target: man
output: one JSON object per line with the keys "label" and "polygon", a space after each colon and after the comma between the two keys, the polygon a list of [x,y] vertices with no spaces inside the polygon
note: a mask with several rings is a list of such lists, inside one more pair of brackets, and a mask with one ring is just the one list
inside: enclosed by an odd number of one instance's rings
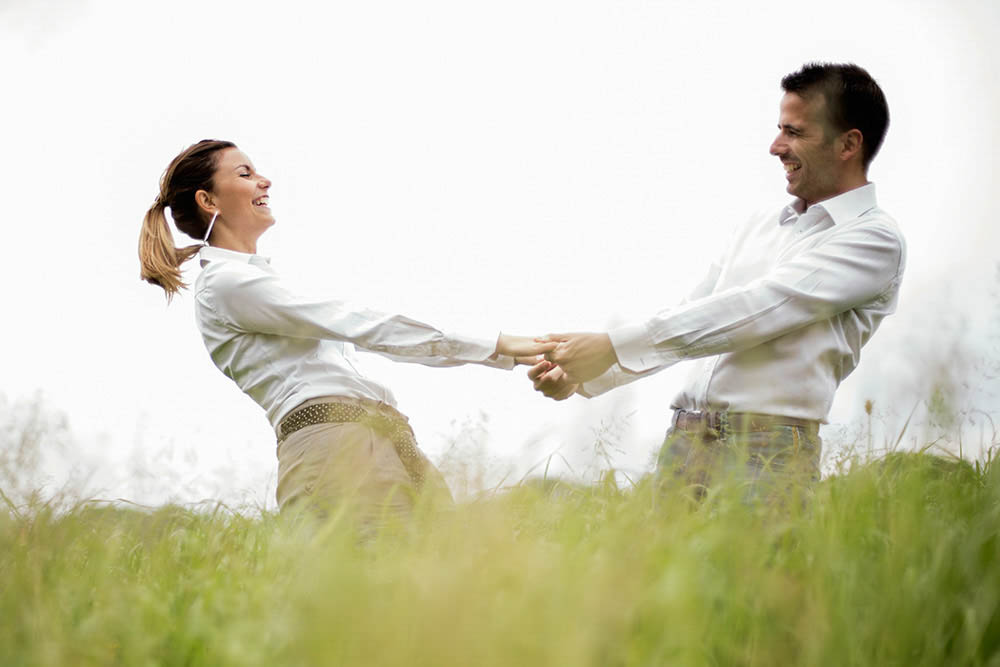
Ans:
{"label": "man", "polygon": [[698,360],[680,394],[673,400],[674,418],[658,460],[658,472],[679,474],[702,489],[718,472],[738,470],[737,476],[754,490],[758,481],[793,476],[819,479],[819,423],[827,417],[837,386],[858,364],[861,350],[884,317],[894,312],[905,261],[905,242],[895,222],[876,203],[875,186],[867,180],[868,167],[880,148],[888,123],[888,109],[881,89],[865,70],[854,65],[809,64],[783,79],[777,136],[769,149],[784,167],[788,191],[796,200],[778,212],[753,218],[736,230],[702,282],[679,306],[658,312],[653,318],[605,333],[580,333],[549,336],[560,344],[528,372],[536,390],[558,401],[575,393],[590,397],[689,359]]}

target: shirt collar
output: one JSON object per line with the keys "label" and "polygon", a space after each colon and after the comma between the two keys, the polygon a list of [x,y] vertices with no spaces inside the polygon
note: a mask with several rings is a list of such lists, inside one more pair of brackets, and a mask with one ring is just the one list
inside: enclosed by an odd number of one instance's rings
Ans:
{"label": "shirt collar", "polygon": [[203,268],[209,263],[213,261],[227,261],[240,262],[250,264],[264,268],[270,268],[270,258],[255,254],[245,253],[228,249],[209,246],[205,245],[199,251],[199,255],[200,263]]}
{"label": "shirt collar", "polygon": [[[859,217],[866,212],[877,206],[875,183],[868,183],[864,185],[810,206],[807,210],[821,209],[830,217],[834,224],[841,224],[851,219]],[[779,224],[784,224],[805,213],[802,199],[797,198],[784,208],[779,216]]]}

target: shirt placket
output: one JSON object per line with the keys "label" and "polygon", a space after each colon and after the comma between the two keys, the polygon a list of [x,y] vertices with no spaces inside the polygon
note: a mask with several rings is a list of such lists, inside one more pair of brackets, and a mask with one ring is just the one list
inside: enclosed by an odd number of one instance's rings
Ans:
{"label": "shirt placket", "polygon": [[[773,257],[778,257],[793,244],[815,223],[816,219],[814,212],[808,211],[802,214],[795,214],[790,218],[779,224],[783,233],[775,239],[777,243],[777,251]],[[726,355],[722,354],[705,361],[706,365],[705,371],[699,374],[700,378],[698,389],[694,395],[700,408],[708,410],[717,407],[710,402],[710,392],[719,366]],[[761,276],[757,275],[746,275],[741,277],[741,282],[748,282]],[[767,252],[768,248],[755,248],[750,252],[755,255],[763,252]]]}

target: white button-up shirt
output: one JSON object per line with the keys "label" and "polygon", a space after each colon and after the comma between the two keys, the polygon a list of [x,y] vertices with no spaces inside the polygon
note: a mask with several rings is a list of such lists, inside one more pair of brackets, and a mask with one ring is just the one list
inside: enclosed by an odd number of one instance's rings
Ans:
{"label": "white button-up shirt", "polygon": [[800,199],[776,213],[755,216],[735,231],[703,282],[677,307],[664,310],[645,322],[624,326],[609,333],[620,363],[582,388],[584,395],[595,395],[687,359],[698,359],[683,388],[671,404],[674,409],[750,412],[825,421],[838,385],[859,363],[862,346],[870,339],[884,317],[894,312],[905,263],[905,242],[894,220],[876,204],[875,184],[868,184],[806,208]]}
{"label": "white button-up shirt", "polygon": [[199,330],[214,364],[265,410],[270,423],[277,429],[283,417],[304,401],[326,395],[374,400],[396,407],[391,390],[358,372],[351,361],[354,345],[398,361],[415,362],[431,366],[450,366],[468,362],[512,369],[515,360],[507,356],[492,361],[497,337],[483,339],[444,333],[428,325],[400,315],[374,311],[341,300],[308,298],[291,292],[265,257],[205,246],[200,252],[202,270],[195,283],[195,312]]}

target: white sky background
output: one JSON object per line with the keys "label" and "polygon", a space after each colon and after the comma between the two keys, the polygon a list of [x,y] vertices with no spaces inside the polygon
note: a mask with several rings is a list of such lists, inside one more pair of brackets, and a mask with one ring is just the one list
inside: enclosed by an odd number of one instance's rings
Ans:
{"label": "white sky background", "polygon": [[[868,69],[887,92],[893,124],[869,175],[878,185],[880,204],[900,221],[910,249],[900,308],[866,349],[860,369],[841,387],[825,436],[829,453],[858,436],[864,399],[875,399],[877,423],[892,434],[938,381],[968,420],[964,451],[974,457],[983,441],[977,409],[996,416],[1000,309],[996,219],[1000,12],[994,2],[842,2],[811,5],[751,2],[516,2],[240,3],[36,2],[0,0],[0,62],[4,62],[0,124],[0,188],[4,196],[3,331],[0,352],[0,391],[11,400],[42,390],[48,403],[66,412],[78,446],[50,464],[52,485],[68,467],[90,468],[93,493],[145,502],[213,498],[273,505],[274,443],[264,413],[213,367],[195,327],[189,295],[166,307],[161,291],[139,281],[136,245],[142,216],[157,192],[158,177],[177,151],[204,137],[235,141],[273,181],[271,206],[279,222],[258,245],[283,273],[329,295],[391,309],[455,330],[536,334],[566,330],[604,330],[676,303],[706,270],[716,239],[756,209],[787,202],[781,166],[766,151],[775,133],[781,77],[808,60],[854,61]],[[593,430],[609,423],[615,463],[634,476],[648,470],[670,416],[668,405],[687,369],[684,364],[594,400],[549,401],[532,391],[521,368],[509,374],[483,368],[433,369],[367,356],[369,373],[392,388],[425,450],[438,461],[453,442],[488,460],[487,479],[496,482],[513,465],[513,480],[557,449],[582,477],[595,471]],[[921,407],[903,442],[925,442],[934,434]],[[549,472],[570,474],[558,459]]]}

